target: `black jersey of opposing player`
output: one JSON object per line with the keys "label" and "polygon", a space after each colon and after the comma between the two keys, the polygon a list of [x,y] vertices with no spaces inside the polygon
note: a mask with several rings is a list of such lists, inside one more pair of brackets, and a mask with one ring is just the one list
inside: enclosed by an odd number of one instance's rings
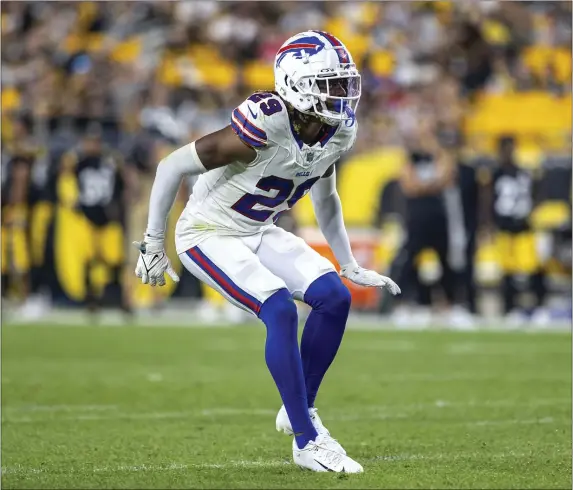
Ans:
{"label": "black jersey of opposing player", "polygon": [[121,220],[122,210],[121,198],[124,186],[120,165],[122,164],[121,159],[113,153],[105,152],[100,155],[85,155],[81,151],[76,154],[75,170],[78,186],[78,204],[85,216],[93,223],[100,226],[104,225],[111,221]]}
{"label": "black jersey of opposing player", "polygon": [[493,196],[493,210],[494,222],[499,230],[514,233],[529,230],[529,218],[531,214],[533,206],[533,180],[530,174],[526,171],[514,165],[498,167],[492,174]]}
{"label": "black jersey of opposing player", "polygon": [[[445,207],[442,193],[440,192],[433,195],[407,198],[408,220],[426,219],[428,216],[445,215]],[[409,159],[418,178],[424,182],[429,182],[436,179],[438,175],[438,170],[435,158],[431,153],[413,150],[409,154]]]}

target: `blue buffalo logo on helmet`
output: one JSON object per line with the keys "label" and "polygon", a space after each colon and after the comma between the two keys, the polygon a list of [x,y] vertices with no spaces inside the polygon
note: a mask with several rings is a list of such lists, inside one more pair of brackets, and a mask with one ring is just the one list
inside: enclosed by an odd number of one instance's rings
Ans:
{"label": "blue buffalo logo on helmet", "polygon": [[287,54],[292,53],[295,59],[303,59],[303,52],[311,56],[317,54],[325,48],[324,43],[317,37],[312,37],[302,37],[290,44],[282,47],[277,54],[278,56],[276,64],[278,66]]}

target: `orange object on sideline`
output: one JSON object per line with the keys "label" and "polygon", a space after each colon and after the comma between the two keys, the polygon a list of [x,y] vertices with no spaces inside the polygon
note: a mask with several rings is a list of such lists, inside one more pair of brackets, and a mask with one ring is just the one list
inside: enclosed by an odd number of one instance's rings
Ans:
{"label": "orange object on sideline", "polygon": [[[376,236],[371,233],[365,232],[353,232],[349,231],[350,240],[353,253],[358,263],[365,268],[375,269],[375,260],[378,243]],[[352,309],[371,310],[376,308],[380,299],[380,290],[376,288],[370,288],[359,286],[344,278],[343,281],[351,293],[352,297]],[[300,235],[312,248],[332,262],[338,271],[340,267],[335,258],[333,253],[320,231],[314,228],[305,228],[300,231]]]}

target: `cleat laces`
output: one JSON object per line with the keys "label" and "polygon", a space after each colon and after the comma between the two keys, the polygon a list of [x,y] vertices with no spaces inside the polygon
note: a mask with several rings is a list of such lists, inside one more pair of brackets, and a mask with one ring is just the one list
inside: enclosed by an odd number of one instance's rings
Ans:
{"label": "cleat laces", "polygon": [[320,454],[322,459],[327,463],[333,466],[341,464],[343,460],[344,456],[330,448],[328,444],[329,440],[322,435],[318,437],[316,441],[313,442],[315,446],[313,450],[315,453]]}
{"label": "cleat laces", "polygon": [[313,408],[309,409],[310,417],[313,424],[319,435],[322,435],[324,439],[328,439],[325,442],[331,441],[339,445],[338,441],[330,435],[329,431],[323,424],[318,414],[318,409],[313,407]]}

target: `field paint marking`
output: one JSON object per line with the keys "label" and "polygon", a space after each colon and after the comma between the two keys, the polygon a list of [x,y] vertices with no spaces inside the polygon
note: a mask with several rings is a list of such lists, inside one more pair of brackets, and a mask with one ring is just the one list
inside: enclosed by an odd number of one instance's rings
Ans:
{"label": "field paint marking", "polygon": [[[173,463],[166,465],[143,464],[139,465],[130,465],[110,466],[91,468],[77,468],[71,467],[66,469],[66,473],[80,473],[92,471],[92,473],[121,472],[164,471],[178,471],[190,469],[218,469],[241,468],[268,468],[294,465],[291,461],[279,460],[257,461],[240,460],[221,463],[205,463],[189,464]],[[511,451],[504,453],[492,453],[494,454],[472,452],[447,454],[443,453],[429,454],[410,454],[379,456],[362,460],[365,463],[414,461],[455,460],[467,458],[484,458],[491,459],[524,458],[534,456],[530,453],[516,453]],[[20,465],[0,468],[2,475],[10,474],[19,475],[28,475],[60,473],[60,471],[52,471],[48,468],[27,468]]]}
{"label": "field paint marking", "polygon": [[471,422],[465,422],[464,425],[477,426],[484,426],[507,425],[511,425],[515,424],[524,425],[549,424],[556,422],[552,417],[543,417],[538,419],[521,420],[517,419],[505,420],[486,420]]}
{"label": "field paint marking", "polygon": [[[546,375],[502,376],[496,374],[477,376],[474,374],[466,373],[443,375],[438,375],[426,373],[411,373],[407,374],[401,374],[381,376],[375,378],[377,382],[388,382],[386,383],[397,382],[401,383],[410,382],[439,382],[462,381],[492,381],[515,382],[546,381],[562,381],[571,383],[571,372],[564,375]],[[358,378],[367,381],[372,381],[371,374],[358,375]]]}
{"label": "field paint marking", "polygon": [[[542,417],[538,419],[519,419],[497,420],[461,421],[442,420],[438,419],[426,420],[420,420],[420,423],[438,423],[450,425],[459,425],[480,427],[485,426],[523,425],[549,424],[562,422],[564,423],[569,422],[565,419],[561,420],[556,420],[551,417]],[[365,416],[355,414],[339,417],[332,417],[328,420],[339,421],[349,421],[378,420],[386,420],[409,419],[417,418],[416,414],[401,414],[373,413]]]}
{"label": "field paint marking", "polygon": [[462,401],[458,401],[437,400],[433,402],[399,405],[361,405],[359,409],[367,411],[370,410],[377,411],[381,411],[398,408],[401,409],[425,409],[429,408],[468,407],[529,407],[565,404],[571,404],[571,399],[567,398],[561,398],[557,399],[534,399],[526,401],[517,401],[508,399],[492,400],[485,400],[481,401],[477,400]]}
{"label": "field paint marking", "polygon": [[123,420],[171,419],[180,419],[201,416],[209,417],[242,415],[253,416],[261,416],[276,415],[277,409],[254,409],[214,408],[193,411],[157,412],[127,413],[120,412],[109,414],[90,414],[51,418],[33,418],[29,417],[11,418],[2,418],[2,422],[10,424],[27,423],[36,423],[66,421],[86,421]]}
{"label": "field paint marking", "polygon": [[553,355],[566,354],[571,355],[571,345],[564,343],[564,348],[557,350],[544,349],[537,346],[521,346],[517,347],[498,342],[489,342],[472,341],[468,342],[459,342],[446,344],[444,350],[447,355],[473,355],[496,356],[507,356],[528,354],[532,355],[536,354]]}
{"label": "field paint marking", "polygon": [[423,350],[423,346],[413,341],[397,340],[385,340],[381,339],[380,342],[370,343],[358,343],[345,345],[345,350],[358,351],[394,352],[406,352]]}
{"label": "field paint marking", "polygon": [[[351,414],[332,414],[328,419],[340,421],[348,421],[366,419],[385,419],[408,418],[415,414],[397,413],[392,414],[386,413],[368,413],[376,411],[381,412],[395,410],[421,410],[431,408],[502,406],[513,407],[517,406],[526,407],[543,406],[570,403],[570,399],[536,399],[525,402],[517,402],[510,400],[494,400],[459,402],[453,402],[442,400],[437,400],[432,403],[426,403],[403,405],[362,405],[357,412],[353,410]],[[124,419],[138,420],[143,419],[159,419],[182,418],[197,416],[211,417],[244,415],[251,416],[271,416],[277,413],[277,409],[260,409],[248,408],[217,407],[195,411],[123,413],[119,412],[107,415],[91,414],[79,415],[46,419],[26,417],[14,418],[3,418],[3,422],[12,423],[29,423],[49,421],[90,421]],[[63,406],[37,406],[38,410],[55,411],[61,407],[68,407],[73,408],[80,407],[90,410],[117,410],[117,406],[96,405],[72,406],[61,405]]]}
{"label": "field paint marking", "polygon": [[7,411],[22,412],[55,412],[92,411],[104,411],[117,410],[117,405],[41,405],[29,404],[31,405],[11,406],[3,406],[2,409]]}
{"label": "field paint marking", "polygon": [[[234,408],[229,407],[214,408],[189,411],[159,412],[135,412],[129,413],[114,411],[102,414],[96,413],[77,414],[72,416],[46,418],[30,417],[3,417],[1,422],[9,424],[34,423],[69,421],[137,420],[183,419],[196,417],[247,416],[273,416],[277,413],[277,409]],[[439,400],[433,403],[402,405],[395,405],[363,406],[351,412],[333,412],[328,416],[329,420],[338,421],[379,420],[391,420],[413,418],[417,416],[417,411],[432,408],[494,406],[523,407],[555,405],[561,403],[571,403],[568,399],[549,400],[539,399],[527,403],[515,402],[508,400],[496,400],[480,402],[450,402]],[[506,420],[496,420],[472,422],[447,422],[452,424],[461,423],[471,425],[491,425],[547,423],[555,422],[550,416],[541,419],[530,421],[522,421],[518,419]]]}
{"label": "field paint marking", "polygon": [[211,409],[207,409],[201,410],[201,415],[208,416],[231,415],[229,416],[240,415],[275,415],[279,412],[275,409],[252,409],[218,408],[213,408]]}

